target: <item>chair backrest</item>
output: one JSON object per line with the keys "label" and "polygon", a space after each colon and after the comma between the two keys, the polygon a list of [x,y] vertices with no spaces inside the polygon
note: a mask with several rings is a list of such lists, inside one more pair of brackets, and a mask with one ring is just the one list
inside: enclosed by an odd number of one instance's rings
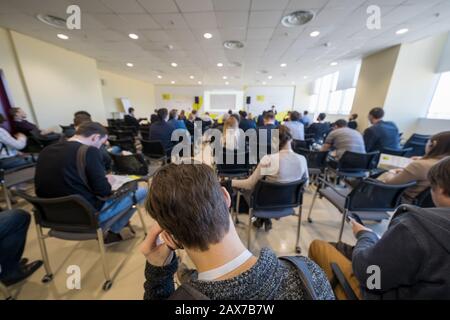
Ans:
{"label": "chair backrest", "polygon": [[290,208],[294,208],[302,204],[303,200],[303,192],[306,181],[306,178],[292,182],[286,183],[271,182],[264,180],[258,181],[252,194],[252,206],[254,210],[276,210]]}
{"label": "chair backrest", "polygon": [[143,140],[149,140],[149,130],[148,128],[146,129],[140,129],[140,133]]}
{"label": "chair backrest", "polygon": [[143,140],[145,139],[141,140],[142,147],[142,151],[144,155],[150,158],[154,158],[158,159],[166,156],[166,152],[162,143],[158,140]]}
{"label": "chair backrest", "polygon": [[98,227],[98,223],[95,215],[97,210],[80,195],[73,195],[55,198],[41,198],[30,196],[22,192],[17,192],[18,195],[33,205],[36,221],[39,224],[43,227],[66,232],[90,232],[95,231]]}
{"label": "chair backrest", "polygon": [[411,147],[409,148],[399,149],[385,148],[380,152],[382,153],[397,156],[403,157],[408,153],[414,150]]}
{"label": "chair backrest", "polygon": [[307,161],[308,168],[313,169],[325,169],[327,165],[326,161],[328,156],[329,151],[312,151],[307,149],[299,148],[295,151],[295,152],[305,157]]}
{"label": "chair backrest", "polygon": [[123,139],[108,139],[109,143],[113,146],[118,146],[123,150],[129,151],[133,153],[137,152],[136,151],[136,147],[133,138],[127,138]]}
{"label": "chair backrest", "polygon": [[339,159],[338,166],[339,171],[355,172],[364,171],[369,171],[374,169],[377,167],[380,153],[378,151],[369,153],[358,153],[349,151],[345,151],[341,158]]}
{"label": "chair backrest", "polygon": [[422,208],[431,208],[435,207],[431,194],[431,189],[429,188],[427,188],[418,195],[414,200],[414,205],[415,205]]}
{"label": "chair backrest", "polygon": [[234,150],[223,148],[224,149],[214,150],[217,152],[214,156],[217,170],[219,174],[232,174],[247,173],[251,170],[252,166],[250,163],[250,155],[248,150],[244,151]]}
{"label": "chair backrest", "polygon": [[294,152],[299,153],[301,153],[296,150],[302,149],[306,149],[310,150],[312,146],[314,143],[314,139],[310,138],[303,140],[295,140],[295,138],[292,142],[292,148]]}
{"label": "chair backrest", "polygon": [[145,160],[142,154],[122,155],[112,154],[110,153],[111,159],[112,157],[114,171],[118,174],[131,175],[135,175],[144,176],[148,174],[148,165]]}
{"label": "chair backrest", "polygon": [[400,205],[401,197],[405,190],[415,185],[416,181],[400,185],[389,185],[374,179],[369,178],[361,181],[359,183],[350,193],[346,200],[346,208],[352,211],[385,211],[393,209]]}

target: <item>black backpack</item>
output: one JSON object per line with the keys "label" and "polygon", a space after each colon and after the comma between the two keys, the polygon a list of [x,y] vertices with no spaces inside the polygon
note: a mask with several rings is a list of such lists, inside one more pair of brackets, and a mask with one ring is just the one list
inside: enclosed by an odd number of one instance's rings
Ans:
{"label": "black backpack", "polygon": [[[313,286],[313,279],[310,271],[307,264],[307,258],[302,256],[285,256],[278,259],[290,263],[295,266],[301,279],[304,286],[305,300],[316,300],[318,298]],[[187,283],[183,283],[169,298],[169,300],[209,300],[211,299],[196,289],[191,285]]]}

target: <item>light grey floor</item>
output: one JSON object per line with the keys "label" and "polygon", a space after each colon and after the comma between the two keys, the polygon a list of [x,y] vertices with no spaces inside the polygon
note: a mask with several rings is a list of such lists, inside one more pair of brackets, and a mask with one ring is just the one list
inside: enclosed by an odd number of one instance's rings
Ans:
{"label": "light grey floor", "polygon": [[[136,214],[131,221],[137,232],[137,237],[119,244],[107,248],[107,259],[114,278],[114,283],[111,289],[106,292],[101,289],[104,280],[98,247],[96,241],[72,242],[51,238],[46,240],[52,269],[55,275],[52,282],[45,284],[40,282],[45,272],[43,267],[24,282],[10,287],[10,291],[16,299],[142,299],[143,295],[144,271],[145,259],[139,252],[139,245],[144,236],[138,216]],[[302,253],[306,255],[310,242],[315,239],[321,239],[329,241],[336,241],[341,220],[341,216],[337,210],[325,200],[317,199],[313,214],[314,221],[311,225],[305,220],[312,198],[313,193],[310,189],[305,192],[302,228],[301,243]],[[273,229],[267,233],[263,230],[253,231],[251,251],[257,254],[261,248],[266,246],[271,248],[279,255],[295,254],[295,239],[298,217],[292,216],[273,222]],[[29,230],[24,256],[32,260],[41,259],[34,223],[32,223]],[[67,270],[70,265],[79,265],[81,272],[81,289],[67,289],[66,282],[69,276]],[[238,232],[245,244],[248,216],[241,213],[240,218],[241,223],[237,227]],[[350,243],[355,243],[350,226],[346,224],[343,237],[343,241]],[[387,221],[370,226],[378,233],[384,232],[387,226]],[[30,206],[21,200],[17,206],[30,210]],[[147,226],[151,225],[152,221],[150,217],[146,216]],[[185,254],[181,252],[183,259],[187,260]],[[189,265],[189,261],[184,261]]]}

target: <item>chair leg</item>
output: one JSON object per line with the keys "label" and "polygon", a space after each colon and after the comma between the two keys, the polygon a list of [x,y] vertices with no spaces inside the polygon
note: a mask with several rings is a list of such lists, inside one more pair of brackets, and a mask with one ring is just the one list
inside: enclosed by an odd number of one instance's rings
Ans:
{"label": "chair leg", "polygon": [[6,286],[1,282],[0,283],[0,290],[4,296],[6,300],[13,300],[13,298],[10,292]]}
{"label": "chair leg", "polygon": [[104,244],[103,231],[101,228],[97,229],[97,239],[101,256],[102,264],[103,269],[106,281],[103,285],[103,290],[106,291],[110,289],[112,285],[112,281],[110,275],[106,259],[105,249]]}
{"label": "chair leg", "polygon": [[143,228],[144,228],[144,233],[146,237],[147,235],[147,229],[146,224],[144,218],[144,216],[142,212],[142,208],[138,205],[136,205],[139,217]]}
{"label": "chair leg", "polygon": [[239,224],[239,222],[240,222],[238,218],[240,205],[241,192],[239,190],[237,194],[236,208],[234,214],[235,212],[235,216],[234,219],[235,217],[234,221],[235,219],[235,224]]}
{"label": "chair leg", "polygon": [[309,211],[307,219],[309,223],[313,223],[312,222],[311,216],[313,208],[314,205],[319,192],[319,189],[317,189],[313,197],[311,205]]}
{"label": "chair leg", "polygon": [[247,247],[250,251],[251,240],[251,236],[252,218],[253,209],[250,209],[249,212],[248,226],[247,243]]}
{"label": "chair leg", "polygon": [[12,209],[12,205],[10,195],[8,189],[5,185],[4,183],[2,186],[4,194],[5,201],[7,205],[7,207],[10,211]]}
{"label": "chair leg", "polygon": [[301,232],[301,228],[302,210],[302,206],[299,206],[298,221],[297,229],[296,244],[295,250],[297,254],[300,254],[301,252],[301,248],[299,244]]}
{"label": "chair leg", "polygon": [[45,272],[46,270],[46,275],[42,278],[42,282],[45,283],[50,282],[53,278],[53,273],[52,273],[49,261],[47,249],[45,243],[45,238],[43,234],[41,226],[37,223],[35,223],[36,227],[38,241],[40,249],[44,264]]}
{"label": "chair leg", "polygon": [[346,218],[348,214],[348,211],[349,210],[345,209],[342,215],[342,220],[340,228],[338,242],[341,242],[342,237],[345,224]]}

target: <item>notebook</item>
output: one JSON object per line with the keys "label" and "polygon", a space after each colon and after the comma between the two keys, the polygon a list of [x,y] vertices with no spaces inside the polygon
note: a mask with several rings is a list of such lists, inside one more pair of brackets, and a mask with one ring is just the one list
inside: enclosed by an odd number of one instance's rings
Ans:
{"label": "notebook", "polygon": [[131,175],[108,175],[110,184],[111,184],[113,192],[119,189],[120,187],[126,183],[131,181],[140,179],[140,177],[139,176]]}
{"label": "notebook", "polygon": [[404,168],[410,164],[413,160],[410,158],[403,157],[386,154],[381,153],[383,154],[380,155],[380,159],[378,167],[383,169],[387,169]]}

